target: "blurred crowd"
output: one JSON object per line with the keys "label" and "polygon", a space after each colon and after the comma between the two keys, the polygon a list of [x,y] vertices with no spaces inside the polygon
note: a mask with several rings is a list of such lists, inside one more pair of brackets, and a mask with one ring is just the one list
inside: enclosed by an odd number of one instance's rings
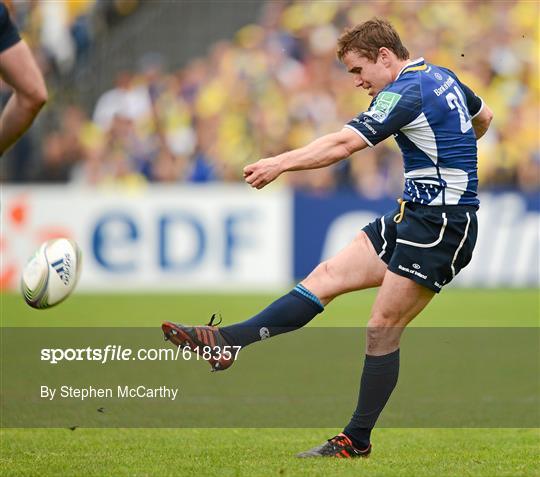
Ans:
{"label": "blurred crowd", "polygon": [[54,87],[55,81],[72,73],[86,58],[92,45],[94,36],[105,27],[115,25],[119,19],[129,15],[135,11],[139,5],[139,0],[64,0],[60,1],[38,0],[2,0],[8,8],[14,21],[25,40],[31,48],[44,74]]}
{"label": "blurred crowd", "polygon": [[[323,134],[337,130],[369,105],[370,98],[353,87],[352,79],[335,57],[336,40],[343,29],[377,15],[388,18],[396,27],[414,59],[422,55],[426,61],[451,68],[490,105],[495,114],[493,126],[479,144],[479,171],[481,187],[518,187],[524,190],[540,189],[538,24],[539,7],[536,2],[433,2],[428,0],[360,2],[353,1],[315,2],[274,0],[267,3],[258,23],[242,27],[232,40],[213,44],[205,57],[195,59],[177,71],[170,71],[159,51],[143,55],[138,70],[118,72],[115,84],[98,99],[92,111],[86,111],[74,101],[60,109],[55,125],[42,135],[39,163],[28,172],[26,180],[61,182],[138,185],[153,182],[241,181],[243,165],[300,146]],[[314,190],[352,188],[372,197],[399,194],[403,179],[401,155],[391,139],[364,151],[330,168],[289,174],[280,180],[296,187]],[[93,1],[64,2],[82,9],[71,14],[72,55],[65,57],[57,51],[53,60],[58,69],[75,67],[91,44],[91,34],[72,34]]]}

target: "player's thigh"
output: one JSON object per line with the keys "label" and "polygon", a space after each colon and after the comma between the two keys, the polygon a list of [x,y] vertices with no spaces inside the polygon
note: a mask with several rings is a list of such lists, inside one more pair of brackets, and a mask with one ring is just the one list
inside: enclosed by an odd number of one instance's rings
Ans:
{"label": "player's thigh", "polygon": [[370,240],[364,232],[360,232],[352,242],[336,255],[318,265],[308,277],[301,283],[319,298],[324,305],[334,298],[346,292],[380,286],[383,280],[387,267],[377,254]]}
{"label": "player's thigh", "polygon": [[423,310],[435,295],[434,291],[410,279],[387,270],[373,306],[370,322],[375,325],[404,327]]}
{"label": "player's thigh", "polygon": [[0,53],[0,75],[4,81],[21,94],[23,99],[30,98],[28,99],[45,100],[47,93],[45,84],[42,76],[29,48],[24,41],[19,41],[15,45]]}
{"label": "player's thigh", "polygon": [[387,270],[373,306],[367,330],[367,353],[371,355],[384,355],[397,349],[401,335],[404,329],[428,304],[435,295],[434,291],[408,278],[399,275]]}

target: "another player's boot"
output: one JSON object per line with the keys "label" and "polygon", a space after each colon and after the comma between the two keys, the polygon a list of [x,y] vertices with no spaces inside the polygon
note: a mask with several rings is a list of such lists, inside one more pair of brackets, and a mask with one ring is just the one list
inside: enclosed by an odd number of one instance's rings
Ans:
{"label": "another player's boot", "polygon": [[331,439],[329,439],[326,443],[296,455],[300,458],[321,457],[354,458],[357,457],[368,457],[371,452],[371,444],[364,450],[357,449],[345,434],[341,433]]}
{"label": "another player's boot", "polygon": [[217,326],[212,326],[216,315],[212,315],[210,322],[205,326],[186,326],[169,322],[165,322],[161,325],[166,340],[170,340],[174,344],[183,348],[187,348],[196,353],[202,358],[209,362],[213,371],[219,371],[227,369],[233,364],[240,347],[230,346],[222,336]]}

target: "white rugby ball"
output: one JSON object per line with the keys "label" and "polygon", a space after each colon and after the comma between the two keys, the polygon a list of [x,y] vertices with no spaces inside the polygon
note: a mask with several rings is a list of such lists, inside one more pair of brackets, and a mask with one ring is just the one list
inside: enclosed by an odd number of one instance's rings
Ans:
{"label": "white rugby ball", "polygon": [[44,242],[30,259],[24,268],[21,281],[22,294],[27,304],[38,309],[48,308],[61,302],[71,294],[77,283],[81,269],[81,250],[74,240],[59,238]]}

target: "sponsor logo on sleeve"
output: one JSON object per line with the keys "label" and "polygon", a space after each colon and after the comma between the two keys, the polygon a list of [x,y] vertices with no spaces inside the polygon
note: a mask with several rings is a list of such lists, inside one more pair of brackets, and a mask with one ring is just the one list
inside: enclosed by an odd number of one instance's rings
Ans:
{"label": "sponsor logo on sleeve", "polygon": [[365,113],[364,114],[370,117],[379,123],[383,123],[400,100],[401,96],[400,94],[389,92],[381,92],[377,97],[375,101],[370,110]]}
{"label": "sponsor logo on sleeve", "polygon": [[[370,118],[365,118],[365,116],[362,120],[358,118],[355,118],[351,121],[363,126],[370,131],[373,135],[377,135],[377,131],[369,124],[371,120]],[[368,113],[363,113],[363,117],[364,116]]]}
{"label": "sponsor logo on sleeve", "polygon": [[364,126],[374,135],[378,134],[377,133],[377,132],[369,123],[369,119],[366,118],[360,123]]}

